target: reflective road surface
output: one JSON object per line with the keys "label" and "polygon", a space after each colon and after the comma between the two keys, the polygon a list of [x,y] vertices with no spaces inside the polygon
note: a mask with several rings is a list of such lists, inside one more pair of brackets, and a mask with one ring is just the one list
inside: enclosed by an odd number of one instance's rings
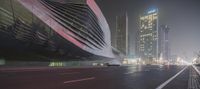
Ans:
{"label": "reflective road surface", "polygon": [[199,80],[198,67],[192,66],[177,66],[173,65],[167,66],[147,65],[149,66],[127,66],[113,67],[99,67],[77,68],[39,68],[41,67],[35,68],[0,68],[0,89],[200,89],[199,86]]}

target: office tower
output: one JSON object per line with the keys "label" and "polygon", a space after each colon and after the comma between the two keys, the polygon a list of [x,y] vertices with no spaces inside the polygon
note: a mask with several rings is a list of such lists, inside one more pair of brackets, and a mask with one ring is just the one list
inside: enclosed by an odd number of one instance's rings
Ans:
{"label": "office tower", "polygon": [[127,13],[123,15],[116,16],[116,48],[122,53],[126,56],[128,55],[128,51],[129,47],[128,42],[128,35],[129,37],[128,32],[128,17]]}
{"label": "office tower", "polygon": [[138,51],[139,57],[146,61],[150,62],[154,60],[158,59],[159,50],[158,47],[158,25],[159,27],[158,22],[158,10],[156,9],[151,9],[153,10],[149,10],[140,16],[139,25],[139,31],[137,33],[137,42],[136,42]]}
{"label": "office tower", "polygon": [[161,58],[162,56],[162,59],[167,60],[169,60],[170,51],[169,44],[169,31],[170,29],[168,25],[161,25],[160,29],[159,30],[159,52],[161,56],[162,54]]}

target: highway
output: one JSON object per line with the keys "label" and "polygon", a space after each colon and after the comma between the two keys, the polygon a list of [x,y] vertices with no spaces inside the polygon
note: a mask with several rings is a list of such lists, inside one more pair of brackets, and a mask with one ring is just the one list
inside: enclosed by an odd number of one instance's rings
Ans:
{"label": "highway", "polygon": [[195,68],[198,70],[198,67],[188,66],[177,66],[173,65],[167,66],[147,65],[149,66],[124,66],[116,67],[118,66],[104,67],[99,67],[77,68],[52,68],[48,67],[44,68],[37,67],[39,68],[0,68],[0,89],[200,89],[199,86],[199,76],[198,72],[196,72]]}

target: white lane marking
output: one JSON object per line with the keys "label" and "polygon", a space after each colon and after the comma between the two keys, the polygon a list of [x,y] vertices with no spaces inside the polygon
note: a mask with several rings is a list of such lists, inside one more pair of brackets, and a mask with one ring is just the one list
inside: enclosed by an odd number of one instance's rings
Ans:
{"label": "white lane marking", "polygon": [[127,74],[131,74],[136,72],[126,72],[128,73],[124,73]]}
{"label": "white lane marking", "polygon": [[164,87],[174,79],[184,71],[188,66],[187,66],[175,75],[166,81],[156,88],[157,89],[162,89]]}
{"label": "white lane marking", "polygon": [[70,73],[61,73],[61,75],[66,75],[75,74],[79,74],[81,72],[72,72]]}
{"label": "white lane marking", "polygon": [[66,81],[64,82],[65,84],[70,83],[72,83],[84,81],[91,80],[95,79],[95,77],[88,77],[90,78],[86,78],[74,80]]}
{"label": "white lane marking", "polygon": [[192,66],[196,71],[200,76],[200,71],[198,70],[196,66],[192,65]]}

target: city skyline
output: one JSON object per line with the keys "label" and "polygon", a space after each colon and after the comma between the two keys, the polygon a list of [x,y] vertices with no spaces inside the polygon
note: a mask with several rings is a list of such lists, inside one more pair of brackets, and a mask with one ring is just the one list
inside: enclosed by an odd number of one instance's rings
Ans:
{"label": "city skyline", "polygon": [[0,85],[1,89],[200,89],[200,30],[200,0],[0,0],[0,81]]}
{"label": "city skyline", "polygon": [[[166,24],[170,26],[171,30],[169,33],[169,40],[171,41],[170,46],[172,55],[178,55],[184,58],[192,58],[195,56],[194,52],[196,52],[200,50],[200,41],[197,39],[200,37],[198,34],[200,31],[198,28],[200,27],[200,23],[197,21],[200,21],[200,18],[197,17],[200,16],[200,10],[199,12],[200,5],[200,1],[196,0],[184,0],[184,2],[179,2],[183,0],[166,0],[168,1],[162,0],[147,0],[149,1],[143,0],[125,0],[122,2],[119,0],[108,0],[110,1],[104,0],[96,0],[105,16],[112,31],[116,27],[114,24],[115,20],[114,17],[119,14],[127,12],[129,17],[129,31],[135,35],[135,31],[139,28],[138,23],[139,17],[139,13],[141,13],[145,11],[145,9],[157,7],[159,9],[160,13],[160,20],[162,24]],[[134,51],[135,47],[135,40],[133,36],[132,35],[130,42],[131,47],[130,50],[135,53]],[[112,4],[112,6],[109,4],[112,2],[116,2]],[[112,13],[109,12],[112,11]]]}

